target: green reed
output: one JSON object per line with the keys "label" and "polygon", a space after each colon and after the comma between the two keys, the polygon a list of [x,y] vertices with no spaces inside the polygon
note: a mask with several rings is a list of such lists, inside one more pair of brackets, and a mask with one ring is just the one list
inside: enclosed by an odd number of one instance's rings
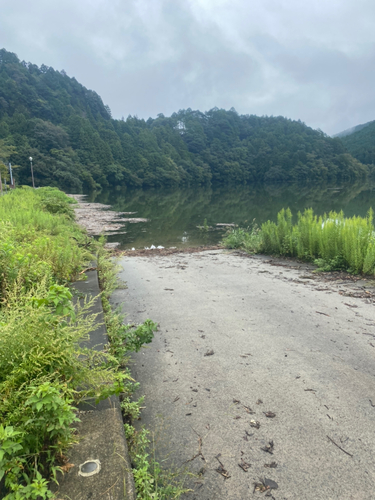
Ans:
{"label": "green reed", "polygon": [[[375,235],[373,221],[373,212],[371,208],[366,217],[355,216],[347,219],[342,212],[331,212],[322,216],[315,215],[312,209],[307,209],[302,213],[297,213],[297,221],[293,225],[293,217],[289,208],[280,211],[277,217],[277,223],[268,221],[262,225],[256,235],[257,239],[256,252],[260,253],[281,255],[293,257],[308,261],[316,261],[320,268],[326,270],[343,269],[354,273],[375,274]],[[230,248],[234,247],[232,242],[236,242],[236,248],[247,249],[250,234],[254,239],[254,234],[240,229],[235,229],[224,240],[224,245]]]}

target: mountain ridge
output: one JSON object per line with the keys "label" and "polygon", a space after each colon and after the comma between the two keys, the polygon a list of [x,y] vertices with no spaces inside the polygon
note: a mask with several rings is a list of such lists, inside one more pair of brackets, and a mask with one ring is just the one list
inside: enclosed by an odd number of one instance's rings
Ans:
{"label": "mountain ridge", "polygon": [[353,133],[340,137],[340,139],[352,156],[362,163],[371,166],[371,171],[374,171],[373,167],[375,164],[375,121],[371,121],[364,125],[358,125]]}
{"label": "mountain ridge", "polygon": [[31,184],[28,156],[33,156],[34,174],[38,185],[54,185],[63,189],[76,191],[112,186],[154,186],[209,182],[236,183],[308,181],[326,180],[341,181],[365,176],[368,169],[347,152],[340,138],[330,138],[320,130],[314,130],[301,122],[281,117],[246,115],[239,115],[234,109],[226,110],[215,108],[208,111],[180,110],[169,117],[160,114],[154,119],[145,120],[130,116],[125,120],[113,120],[110,111],[97,93],[82,86],[76,79],[45,65],[39,66],[19,60],[15,54],[2,49],[0,53],[0,156],[5,163],[9,161],[20,166],[15,170],[18,183]]}
{"label": "mountain ridge", "polygon": [[333,135],[332,137],[336,137],[341,138],[351,135],[354,133],[358,132],[364,128],[374,123],[375,121],[369,121],[369,122],[362,124],[360,124],[345,130]]}

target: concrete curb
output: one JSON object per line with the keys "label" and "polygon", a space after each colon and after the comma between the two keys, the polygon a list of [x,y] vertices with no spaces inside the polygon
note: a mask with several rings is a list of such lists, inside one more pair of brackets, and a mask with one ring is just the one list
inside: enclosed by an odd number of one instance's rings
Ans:
{"label": "concrete curb", "polygon": [[[64,475],[58,474],[59,488],[52,488],[56,493],[56,500],[135,500],[136,496],[133,476],[128,451],[119,401],[118,397],[113,396],[95,405],[94,401],[87,401],[79,405],[80,412],[79,417],[81,421],[76,424],[79,442],[68,451],[68,462],[75,465]],[[99,288],[97,271],[88,271],[86,281],[77,282],[72,285],[76,290],[89,297],[98,297],[89,313],[98,314],[98,322],[103,324],[90,333],[90,339],[83,345],[101,351],[108,342]],[[98,473],[89,477],[83,477],[78,474],[80,465],[89,460],[100,460],[100,469]]]}

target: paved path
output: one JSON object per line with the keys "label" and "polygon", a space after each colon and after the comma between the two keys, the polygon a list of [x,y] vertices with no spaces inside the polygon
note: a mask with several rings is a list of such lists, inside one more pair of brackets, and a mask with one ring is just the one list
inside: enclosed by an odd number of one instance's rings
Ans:
{"label": "paved path", "polygon": [[[147,399],[141,421],[156,433],[158,454],[169,453],[169,463],[180,466],[193,457],[197,457],[186,464],[191,470],[204,472],[201,478],[192,479],[190,484],[195,490],[187,498],[199,500],[238,500],[264,497],[268,493],[253,492],[253,483],[265,478],[277,482],[278,488],[270,491],[276,500],[370,500],[375,498],[375,312],[372,300],[351,297],[352,290],[344,283],[327,283],[313,275],[307,269],[276,266],[261,258],[249,258],[220,251],[165,256],[124,258],[121,263],[124,269],[120,277],[128,282],[128,290],[117,290],[112,297],[113,303],[122,304],[130,322],[140,322],[149,317],[161,324],[150,347],[134,356],[133,373]],[[252,420],[260,424],[259,429],[250,425]],[[275,462],[277,467],[264,467]]]}

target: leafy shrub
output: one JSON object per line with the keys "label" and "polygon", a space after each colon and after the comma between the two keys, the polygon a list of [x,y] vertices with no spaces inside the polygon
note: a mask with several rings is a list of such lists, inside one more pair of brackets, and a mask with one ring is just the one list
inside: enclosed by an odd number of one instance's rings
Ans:
{"label": "leafy shrub", "polygon": [[241,249],[246,251],[250,253],[257,253],[259,250],[261,242],[261,238],[259,233],[259,229],[257,225],[253,224],[251,228],[244,229],[236,228],[229,230],[223,240],[223,244],[228,248],[237,249]]}
{"label": "leafy shrub", "polygon": [[[47,482],[56,479],[59,457],[74,440],[74,423],[77,419],[76,406],[82,398],[90,397],[99,401],[114,394],[121,395],[123,410],[128,419],[138,417],[142,400],[132,401],[131,396],[137,386],[125,365],[129,351],[140,349],[143,344],[151,341],[157,325],[150,320],[138,326],[124,324],[124,316],[117,311],[112,313],[109,302],[110,293],[118,286],[117,269],[103,247],[104,240],[97,242],[88,239],[86,234],[74,223],[71,210],[72,201],[57,189],[43,188],[37,190],[20,188],[0,198],[0,479],[7,489],[4,500],[36,500],[53,498]],[[97,253],[98,268],[108,333],[111,340],[106,353],[81,347],[82,342],[97,325],[96,315],[88,314],[93,301],[73,305],[71,291],[66,285],[77,276],[83,265],[95,258],[90,251]],[[153,477],[142,469],[138,472],[140,489],[151,492],[149,498],[159,499],[168,497],[160,492],[177,491],[168,486],[161,490],[153,478],[161,477],[160,466],[155,462]],[[146,475],[150,480],[146,485]]]}
{"label": "leafy shrub", "polygon": [[[19,485],[28,486],[20,479],[37,480],[39,473],[48,478],[48,471],[54,472],[56,458],[73,440],[73,429],[70,425],[75,421],[74,406],[84,397],[94,397],[99,400],[122,390],[123,384],[118,388],[118,378],[111,365],[112,358],[109,353],[105,354],[80,347],[80,343],[94,327],[95,316],[86,316],[90,302],[72,311],[73,305],[65,303],[69,298],[69,290],[52,288],[46,298],[42,296],[46,289],[43,284],[24,295],[20,302],[19,290],[9,296],[8,306],[0,314],[1,335],[0,340],[0,421],[17,433],[16,442],[22,447],[14,447],[0,465],[0,475],[6,471],[6,485],[11,493],[17,494]],[[31,495],[13,498],[33,498]]]}
{"label": "leafy shrub", "polygon": [[[92,302],[73,305],[71,291],[65,285],[76,276],[86,262],[93,258],[87,247],[86,235],[67,215],[72,203],[65,194],[53,189],[35,189],[18,189],[0,198],[0,423],[0,475],[7,489],[6,500],[43,499],[53,497],[48,488],[48,481],[54,478],[58,467],[55,460],[74,439],[75,406],[83,397],[92,397],[99,400],[124,391],[131,378],[128,373],[117,373],[118,362],[112,355],[80,347],[81,342],[94,327],[96,316],[87,314]],[[57,210],[43,211],[52,200]]]}

